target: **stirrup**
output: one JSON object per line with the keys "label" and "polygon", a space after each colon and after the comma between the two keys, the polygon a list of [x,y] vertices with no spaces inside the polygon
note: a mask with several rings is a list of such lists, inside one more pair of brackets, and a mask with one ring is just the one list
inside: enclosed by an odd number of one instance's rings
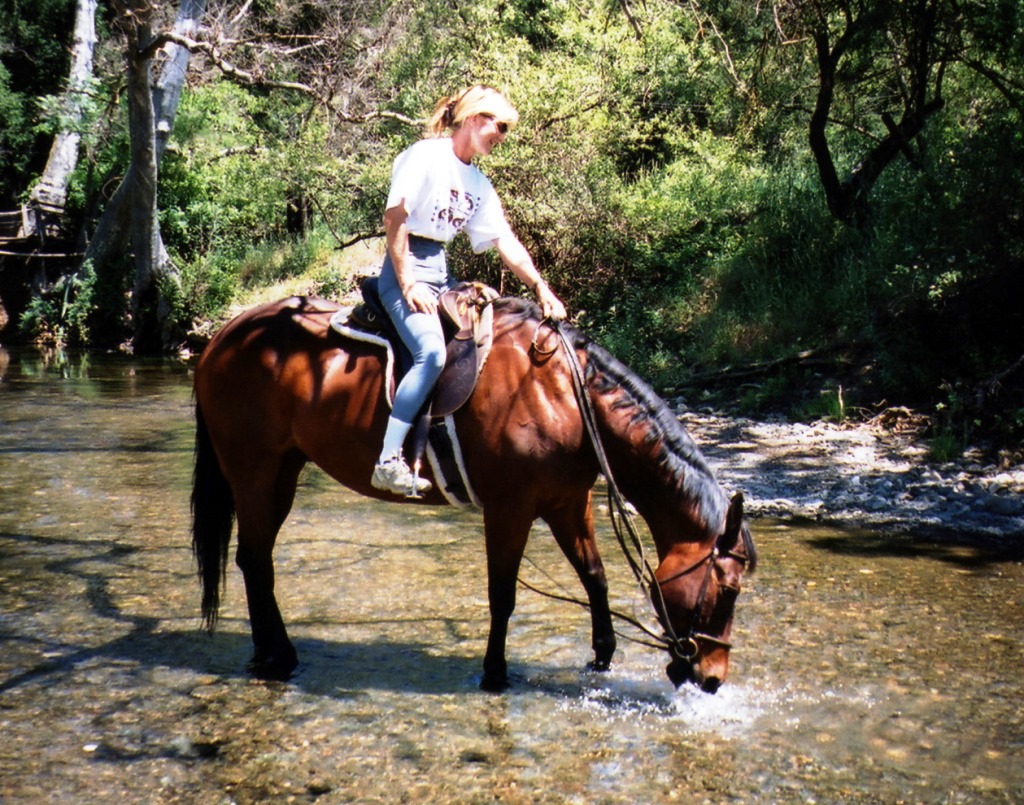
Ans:
{"label": "stirrup", "polygon": [[[421,462],[418,458],[413,465],[410,485],[409,490],[405,496],[408,499],[423,499],[423,494],[419,492],[420,481],[420,476]],[[425,491],[429,490],[429,485],[423,490]]]}

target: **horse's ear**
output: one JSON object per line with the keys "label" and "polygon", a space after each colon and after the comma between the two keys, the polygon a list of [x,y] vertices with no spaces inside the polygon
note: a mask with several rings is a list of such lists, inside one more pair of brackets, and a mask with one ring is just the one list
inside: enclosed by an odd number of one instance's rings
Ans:
{"label": "horse's ear", "polygon": [[741,492],[737,492],[731,499],[727,514],[725,530],[718,540],[717,547],[720,553],[726,553],[735,549],[741,538],[741,532],[743,524],[743,496]]}

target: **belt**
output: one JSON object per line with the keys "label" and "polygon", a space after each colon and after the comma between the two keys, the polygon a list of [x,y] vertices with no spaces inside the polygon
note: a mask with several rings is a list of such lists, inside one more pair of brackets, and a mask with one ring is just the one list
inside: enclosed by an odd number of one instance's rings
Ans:
{"label": "belt", "polygon": [[444,247],[445,242],[430,238],[414,234],[409,234],[408,237],[410,243],[415,242],[419,242],[423,244],[434,244]]}

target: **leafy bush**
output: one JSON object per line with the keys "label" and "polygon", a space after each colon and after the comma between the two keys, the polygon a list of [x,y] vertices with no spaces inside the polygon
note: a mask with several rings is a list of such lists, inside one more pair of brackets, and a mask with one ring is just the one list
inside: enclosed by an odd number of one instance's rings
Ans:
{"label": "leafy bush", "polygon": [[27,308],[21,315],[19,324],[22,334],[35,342],[59,347],[81,345],[88,345],[90,341],[89,323],[96,310],[96,276],[91,263],[86,261],[79,271],[65,275],[33,297]]}

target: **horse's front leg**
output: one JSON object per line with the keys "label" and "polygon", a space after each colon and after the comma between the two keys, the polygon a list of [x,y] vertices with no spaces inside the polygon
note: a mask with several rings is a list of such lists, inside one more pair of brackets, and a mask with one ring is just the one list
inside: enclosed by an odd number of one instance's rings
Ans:
{"label": "horse's front leg", "polygon": [[488,574],[488,593],[490,612],[490,629],[484,661],[484,673],[480,685],[481,689],[490,692],[501,692],[509,686],[505,652],[509,621],[515,608],[518,573],[533,517],[524,516],[522,510],[529,507],[491,504],[485,507],[484,516]]}
{"label": "horse's front leg", "polygon": [[608,597],[608,587],[604,567],[597,548],[594,532],[591,495],[588,493],[550,510],[543,511],[542,516],[549,525],[556,540],[578,576],[586,592],[590,605],[594,659],[587,667],[597,671],[605,671],[609,669],[616,647],[616,639],[612,623]]}

